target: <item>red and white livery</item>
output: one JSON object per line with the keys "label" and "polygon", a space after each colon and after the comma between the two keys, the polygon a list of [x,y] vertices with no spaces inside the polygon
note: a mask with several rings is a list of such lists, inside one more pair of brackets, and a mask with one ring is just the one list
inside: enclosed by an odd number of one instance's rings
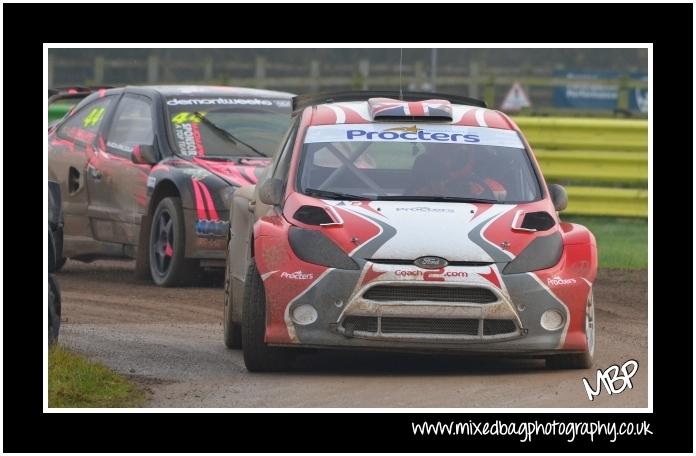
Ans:
{"label": "red and white livery", "polygon": [[584,226],[562,222],[557,215],[568,204],[564,188],[545,183],[531,148],[514,122],[503,113],[487,109],[481,101],[439,94],[395,93],[352,92],[294,98],[294,121],[271,166],[255,186],[241,187],[235,194],[231,210],[225,305],[225,342],[229,348],[243,347],[246,367],[256,371],[286,369],[301,347],[390,349],[406,351],[459,352],[544,357],[551,367],[589,368],[594,354],[594,307],[592,290],[597,268],[595,236]]}

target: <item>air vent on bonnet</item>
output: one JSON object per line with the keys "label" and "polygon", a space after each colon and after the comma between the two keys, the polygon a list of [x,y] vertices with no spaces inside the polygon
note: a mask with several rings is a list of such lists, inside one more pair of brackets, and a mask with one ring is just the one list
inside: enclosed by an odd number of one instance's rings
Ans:
{"label": "air vent on bonnet", "polygon": [[521,226],[526,229],[534,229],[538,231],[545,231],[551,228],[556,224],[553,218],[549,213],[542,211],[539,212],[532,212],[525,214],[525,216]]}
{"label": "air vent on bonnet", "polygon": [[319,225],[332,223],[333,221],[327,212],[323,209],[319,207],[307,205],[303,205],[294,213],[293,217],[297,220],[308,225]]}
{"label": "air vent on bonnet", "polygon": [[449,101],[441,99],[436,99],[420,101],[404,101],[387,98],[370,98],[368,101],[369,110],[372,119],[382,121],[396,121],[433,120],[452,121],[452,108]]}
{"label": "air vent on bonnet", "polygon": [[525,213],[523,210],[518,210],[513,219],[512,224],[512,229],[519,231],[545,231],[551,229],[556,223],[553,217],[548,212],[542,211]]}
{"label": "air vent on bonnet", "polygon": [[307,225],[328,226],[339,226],[343,224],[343,220],[342,219],[335,209],[330,206],[326,206],[323,208],[310,205],[303,205],[294,213],[293,217],[298,221]]}

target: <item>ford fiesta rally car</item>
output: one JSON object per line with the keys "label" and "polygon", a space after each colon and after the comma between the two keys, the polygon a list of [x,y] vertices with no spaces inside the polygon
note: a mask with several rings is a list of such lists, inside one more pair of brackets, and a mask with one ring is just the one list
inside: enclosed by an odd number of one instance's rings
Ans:
{"label": "ford fiesta rally car", "polygon": [[253,371],[286,369],[301,347],[388,349],[545,357],[549,366],[584,369],[592,365],[595,330],[592,286],[596,276],[597,256],[594,235],[581,225],[560,222],[557,212],[566,208],[567,196],[562,186],[546,184],[530,147],[514,122],[506,114],[487,109],[481,101],[445,95],[410,93],[374,93],[355,92],[293,98],[294,118],[281,150],[255,186],[241,187],[234,195],[231,210],[224,306],[224,339],[228,348],[242,347],[247,368]]}
{"label": "ford fiesta rally car", "polygon": [[234,190],[242,185],[255,183],[262,167],[268,164],[290,122],[291,97],[289,93],[239,88],[198,86],[145,86],[112,89],[100,88],[76,88],[49,92],[49,101],[82,99],[65,117],[49,127],[48,142],[49,178],[59,182],[64,206],[64,222],[57,261],[59,267],[69,258],[86,261],[108,257],[136,258],[136,274],[163,286],[182,285],[193,281],[202,267],[224,267],[229,204]]}

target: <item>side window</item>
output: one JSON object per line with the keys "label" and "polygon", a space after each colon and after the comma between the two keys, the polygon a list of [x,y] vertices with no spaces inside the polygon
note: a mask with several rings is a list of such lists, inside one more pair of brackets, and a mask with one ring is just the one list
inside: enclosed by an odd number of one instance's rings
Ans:
{"label": "side window", "polygon": [[151,103],[147,98],[129,94],[123,97],[117,108],[106,138],[106,142],[107,152],[118,155],[122,155],[129,156],[135,146],[142,145],[153,145],[154,137]]}
{"label": "side window", "polygon": [[108,108],[114,99],[113,95],[108,97],[100,98],[88,104],[75,113],[62,124],[56,133],[59,137],[85,144],[93,142],[96,136],[102,121],[105,117]]}

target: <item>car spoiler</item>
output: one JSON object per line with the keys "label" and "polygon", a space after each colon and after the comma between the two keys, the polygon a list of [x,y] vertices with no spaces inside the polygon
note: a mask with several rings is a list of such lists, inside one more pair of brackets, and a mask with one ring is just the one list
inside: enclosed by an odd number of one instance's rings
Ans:
{"label": "car spoiler", "polygon": [[81,99],[85,98],[91,94],[100,90],[104,90],[114,88],[110,86],[91,86],[87,87],[83,86],[70,86],[70,87],[48,88],[48,106],[59,100],[72,99]]}
{"label": "car spoiler", "polygon": [[434,99],[438,99],[447,100],[455,104],[462,104],[486,108],[487,106],[484,101],[472,98],[455,95],[430,92],[414,92],[408,91],[401,93],[398,91],[342,91],[338,92],[327,92],[297,96],[292,98],[292,109],[294,114],[309,106],[326,103],[353,101],[366,101],[371,98],[387,98],[400,99],[406,101],[422,101]]}

